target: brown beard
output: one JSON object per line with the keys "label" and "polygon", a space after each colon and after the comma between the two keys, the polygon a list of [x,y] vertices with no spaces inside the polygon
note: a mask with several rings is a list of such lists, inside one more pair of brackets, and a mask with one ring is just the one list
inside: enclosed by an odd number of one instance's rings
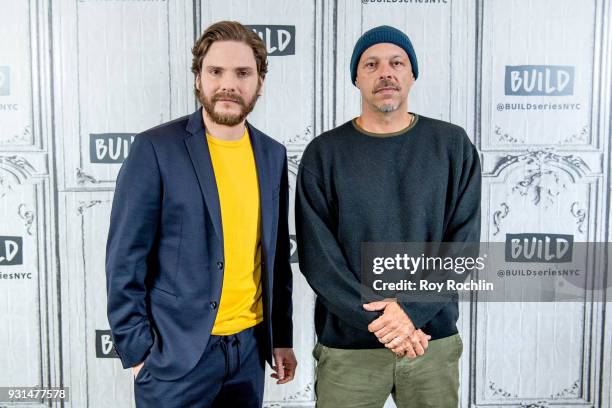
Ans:
{"label": "brown beard", "polygon": [[[258,98],[258,94],[261,84],[259,84],[255,93],[248,103],[238,94],[230,92],[220,92],[214,95],[209,100],[203,92],[198,93],[198,99],[213,122],[225,126],[235,126],[243,122],[246,117],[254,108]],[[239,114],[220,114],[215,111],[215,105],[220,99],[224,99],[233,101],[239,104],[241,109]]]}

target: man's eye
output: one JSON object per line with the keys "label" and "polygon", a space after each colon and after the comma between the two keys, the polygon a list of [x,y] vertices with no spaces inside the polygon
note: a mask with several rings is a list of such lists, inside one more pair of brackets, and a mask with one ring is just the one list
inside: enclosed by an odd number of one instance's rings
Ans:
{"label": "man's eye", "polygon": [[216,69],[213,69],[209,72],[213,75],[218,75],[220,74],[220,70]]}
{"label": "man's eye", "polygon": [[239,77],[244,77],[248,76],[248,72],[246,71],[241,71],[238,73]]}
{"label": "man's eye", "polygon": [[366,63],[365,66],[367,68],[372,68],[376,65],[372,62],[368,62],[370,63]]}
{"label": "man's eye", "polygon": [[401,61],[395,61],[393,64],[393,65],[398,66],[403,65]]}

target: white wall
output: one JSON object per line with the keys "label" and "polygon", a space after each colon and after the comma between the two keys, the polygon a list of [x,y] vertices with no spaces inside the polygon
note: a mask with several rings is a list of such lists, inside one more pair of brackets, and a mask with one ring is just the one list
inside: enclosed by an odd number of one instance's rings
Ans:
{"label": "white wall", "polygon": [[[572,234],[576,241],[609,241],[610,144],[612,63],[611,0],[428,0],[399,1],[315,0],[0,0],[0,257],[6,240],[18,241],[20,252],[12,261],[0,260],[0,386],[60,385],[71,387],[71,407],[132,407],[132,377],[108,351],[104,271],[104,249],[115,177],[134,133],[191,112],[197,107],[192,93],[191,46],[207,25],[221,19],[235,19],[249,25],[278,26],[293,34],[286,48],[280,49],[275,28],[267,46],[277,55],[270,56],[264,95],[250,118],[254,124],[286,145],[289,151],[291,192],[302,150],[314,136],[359,114],[359,94],[350,82],[348,66],[353,45],[362,32],[376,25],[389,24],[404,30],[411,37],[419,60],[420,75],[410,95],[410,110],[464,126],[480,152],[483,166],[482,241],[503,241],[506,233],[527,231]],[[612,320],[603,302],[578,303],[461,303],[460,328],[465,347],[461,363],[461,406],[549,407],[562,406],[609,407],[611,402]],[[300,365],[297,380],[281,388],[268,381],[265,396],[268,406],[314,406],[312,349],[315,339],[312,318],[314,297],[295,265],[295,346]],[[561,78],[570,78],[573,89],[564,96],[549,92],[508,95],[505,86],[507,66],[562,66]],[[505,104],[573,104],[570,110],[522,110]],[[110,141],[120,141],[126,149],[99,156]]]}

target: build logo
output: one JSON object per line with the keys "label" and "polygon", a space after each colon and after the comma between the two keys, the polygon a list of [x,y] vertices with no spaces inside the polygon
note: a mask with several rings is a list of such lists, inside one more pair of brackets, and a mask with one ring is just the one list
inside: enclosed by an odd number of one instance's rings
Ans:
{"label": "build logo", "polygon": [[119,358],[115,350],[111,335],[111,330],[96,330],[95,346],[96,348],[96,358]]}
{"label": "build logo", "polygon": [[295,26],[283,25],[247,25],[247,27],[251,29],[263,40],[266,45],[268,56],[276,56],[295,55]]}
{"label": "build logo", "polygon": [[574,66],[544,65],[518,65],[518,66],[505,66],[505,95],[528,96],[560,96],[573,95],[574,87]]}
{"label": "build logo", "polygon": [[133,142],[135,135],[134,133],[104,133],[100,134],[90,134],[90,157],[91,163],[122,163],[128,155],[130,147]]}
{"label": "build logo", "polygon": [[12,236],[0,236],[0,266],[23,265],[23,253],[22,248],[23,242],[22,237]]}
{"label": "build logo", "polygon": [[505,261],[510,262],[547,263],[564,263],[572,261],[573,235],[559,234],[533,233],[524,233],[522,234],[507,234],[505,245]]}

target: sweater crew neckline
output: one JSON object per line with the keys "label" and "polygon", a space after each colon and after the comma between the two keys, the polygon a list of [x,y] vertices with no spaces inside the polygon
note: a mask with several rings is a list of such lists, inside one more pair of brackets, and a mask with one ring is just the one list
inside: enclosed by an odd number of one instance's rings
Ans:
{"label": "sweater crew neckline", "polygon": [[413,112],[408,112],[414,115],[414,120],[406,127],[398,131],[389,133],[377,133],[368,131],[364,129],[356,123],[357,118],[352,118],[351,123],[355,130],[367,136],[383,139],[398,136],[403,134],[409,131],[415,127],[419,119],[419,115]]}
{"label": "sweater crew neckline", "polygon": [[206,137],[208,142],[218,146],[234,148],[244,146],[249,140],[249,136],[248,131],[246,128],[243,135],[240,139],[232,140],[219,139],[207,132],[206,133]]}

